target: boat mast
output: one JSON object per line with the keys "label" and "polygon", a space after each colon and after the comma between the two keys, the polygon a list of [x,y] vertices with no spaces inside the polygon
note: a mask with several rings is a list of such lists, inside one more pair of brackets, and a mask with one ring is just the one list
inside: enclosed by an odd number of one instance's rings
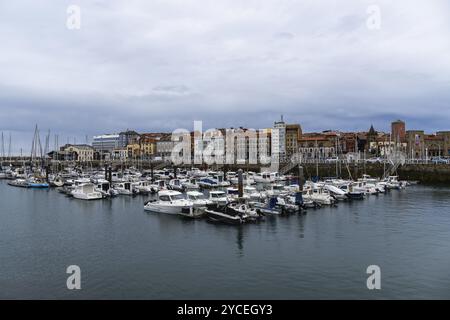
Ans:
{"label": "boat mast", "polygon": [[12,163],[11,145],[12,140],[11,139],[11,131],[9,134],[9,139],[8,154],[9,162]]}
{"label": "boat mast", "polygon": [[336,134],[336,178],[338,178],[339,174],[338,174],[339,158],[338,141],[338,137]]}
{"label": "boat mast", "polygon": [[1,135],[2,145],[1,154],[2,158],[1,162],[1,166],[3,169],[3,163],[5,156],[4,142],[4,138],[3,131]]}
{"label": "boat mast", "polygon": [[33,163],[33,161],[42,160],[42,156],[43,152],[41,143],[40,139],[39,130],[37,125],[36,123],[35,130],[32,142],[31,155],[31,163]]}
{"label": "boat mast", "polygon": [[316,179],[318,179],[319,175],[318,163],[320,154],[319,153],[317,141],[317,138],[315,142],[316,156]]}

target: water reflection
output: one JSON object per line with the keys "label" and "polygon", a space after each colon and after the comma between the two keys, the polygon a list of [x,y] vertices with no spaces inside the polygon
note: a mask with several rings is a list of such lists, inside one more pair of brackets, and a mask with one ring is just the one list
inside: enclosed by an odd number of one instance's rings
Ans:
{"label": "water reflection", "polygon": [[268,216],[260,223],[232,226],[144,211],[144,202],[150,197],[142,196],[133,197],[121,196],[113,199],[88,202],[68,198],[53,190],[26,190],[10,187],[0,181],[0,200],[2,204],[0,231],[0,298],[49,298],[72,297],[60,289],[65,280],[64,265],[82,262],[89,283],[77,297],[88,298],[185,298],[252,299],[347,298],[372,299],[374,295],[366,289],[364,268],[368,263],[379,262],[387,274],[382,290],[375,298],[450,298],[448,270],[450,263],[450,189],[419,186],[372,197],[362,201],[340,202],[336,208],[309,209],[306,215]]}

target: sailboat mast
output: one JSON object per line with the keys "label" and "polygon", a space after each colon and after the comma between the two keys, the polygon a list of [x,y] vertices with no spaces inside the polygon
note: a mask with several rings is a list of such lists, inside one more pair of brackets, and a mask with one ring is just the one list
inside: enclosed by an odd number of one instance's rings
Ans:
{"label": "sailboat mast", "polygon": [[12,140],[11,135],[11,131],[9,134],[9,142],[8,151],[8,155],[10,163],[12,162],[11,146]]}
{"label": "sailboat mast", "polygon": [[318,148],[317,140],[315,141],[316,157],[316,176],[317,180],[319,176],[319,171],[318,167],[319,157],[320,156]]}
{"label": "sailboat mast", "polygon": [[2,156],[2,162],[4,161],[5,155],[4,142],[4,138],[3,131],[1,135],[2,145],[2,150],[1,148],[2,154],[1,154]]}

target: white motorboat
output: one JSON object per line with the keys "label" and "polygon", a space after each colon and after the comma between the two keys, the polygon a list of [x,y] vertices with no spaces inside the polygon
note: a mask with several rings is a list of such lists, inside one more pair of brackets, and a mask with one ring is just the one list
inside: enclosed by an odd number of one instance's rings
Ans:
{"label": "white motorboat", "polygon": [[51,186],[60,187],[64,186],[64,179],[59,175],[58,175],[51,177],[49,180],[49,182]]}
{"label": "white motorboat", "polygon": [[217,190],[219,191],[210,191],[209,194],[209,200],[215,204],[221,205],[225,205],[229,202],[227,196],[225,192],[223,191]]}
{"label": "white motorboat", "polygon": [[199,189],[199,186],[197,182],[197,179],[193,178],[189,178],[191,179],[187,179],[181,183],[183,184],[182,185],[185,190],[195,190]]}
{"label": "white motorboat", "polygon": [[171,179],[169,182],[167,187],[169,190],[182,191],[184,190],[184,188],[180,179]]}
{"label": "white motorboat", "polygon": [[328,191],[335,199],[340,200],[344,200],[348,199],[347,192],[333,185],[327,184],[326,185],[325,183],[324,188],[328,190]]}
{"label": "white motorboat", "polygon": [[172,190],[167,190],[163,191],[160,191],[158,195],[158,200],[151,200],[145,203],[144,209],[150,211],[154,212],[172,214],[176,214],[189,213],[193,207],[193,202],[184,198],[183,194],[180,192]]}
{"label": "white motorboat", "polygon": [[284,176],[280,176],[278,172],[262,172],[253,175],[253,178],[256,183],[272,183],[286,180],[286,177]]}
{"label": "white motorboat", "polygon": [[407,182],[405,181],[400,181],[398,180],[398,176],[388,176],[385,180],[385,185],[387,189],[398,189],[405,188],[407,184]]}
{"label": "white motorboat", "polygon": [[[255,184],[255,181],[252,176],[248,175],[247,173],[243,173],[242,175],[243,179],[243,184],[246,185],[250,185]],[[227,178],[231,183],[232,184],[237,185],[239,179],[237,175],[235,175],[229,178],[227,176]]]}
{"label": "white motorboat", "polygon": [[26,179],[15,179],[8,182],[8,185],[17,187],[28,188],[29,186],[29,185]]}
{"label": "white motorboat", "polygon": [[107,197],[116,196],[119,194],[117,190],[113,189],[108,181],[104,179],[96,179],[98,180],[93,180],[93,182],[95,185],[95,190],[101,193],[102,193],[103,197]]}
{"label": "white motorboat", "polygon": [[134,183],[130,182],[118,182],[120,183],[115,183],[113,186],[114,189],[117,190],[120,195],[134,195],[138,193],[139,191]]}
{"label": "white motorboat", "polygon": [[253,178],[256,183],[269,183],[274,182],[274,179],[272,180],[270,172],[263,172],[255,174]]}
{"label": "white motorboat", "polygon": [[135,188],[142,194],[154,194],[154,193],[158,192],[159,189],[158,186],[153,185],[150,181],[143,180],[145,181],[140,181],[136,183]]}
{"label": "white motorboat", "polygon": [[265,193],[267,197],[274,196],[283,195],[281,194],[286,194],[287,192],[284,185],[280,184],[271,184],[269,190],[268,189]]}
{"label": "white motorboat", "polygon": [[193,202],[193,207],[197,209],[198,212],[203,213],[206,209],[207,205],[212,204],[213,202],[206,198],[204,194],[202,192],[196,191],[188,191],[186,194],[187,199]]}
{"label": "white motorboat", "polygon": [[353,182],[353,187],[354,191],[358,191],[363,192],[366,194],[377,194],[378,192],[378,191],[375,186],[375,184],[364,182],[366,181],[355,181],[357,182]]}
{"label": "white motorboat", "polygon": [[327,190],[325,192],[323,188],[307,188],[303,190],[302,196],[306,201],[310,200],[314,202],[318,203],[322,205],[330,205],[334,203],[335,199],[329,194]]}
{"label": "white motorboat", "polygon": [[258,192],[256,188],[251,186],[245,186],[243,189],[243,193],[245,198],[246,197],[250,199],[252,201],[260,201],[264,199],[265,199],[266,195],[264,193]]}
{"label": "white motorboat", "polygon": [[224,180],[224,176],[221,174],[210,173],[210,176],[202,178],[198,181],[198,183],[201,187],[205,188],[209,188],[224,187],[230,186],[230,182]]}
{"label": "white motorboat", "polygon": [[188,172],[188,176],[192,177],[201,178],[199,177],[204,177],[208,176],[208,173],[197,168],[193,168]]}
{"label": "white motorboat", "polygon": [[[234,201],[238,199],[239,197],[239,189],[234,187],[230,187],[226,188],[226,197],[227,197],[229,201]],[[248,196],[243,197],[243,198],[247,198],[248,200]]]}
{"label": "white motorboat", "polygon": [[156,180],[152,185],[156,192],[164,190],[167,190],[168,188],[166,180],[162,179],[163,180]]}
{"label": "white motorboat", "polygon": [[102,193],[98,191],[95,190],[95,185],[92,183],[84,183],[82,184],[76,185],[74,189],[71,192],[71,194],[74,198],[84,200],[91,200],[102,199],[103,197]]}

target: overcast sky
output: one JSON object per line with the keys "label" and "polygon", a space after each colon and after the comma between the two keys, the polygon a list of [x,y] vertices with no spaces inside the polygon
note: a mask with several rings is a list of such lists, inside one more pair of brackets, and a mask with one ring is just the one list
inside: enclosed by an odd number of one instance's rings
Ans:
{"label": "overcast sky", "polygon": [[[390,121],[400,118],[407,122],[407,129],[423,129],[429,132],[450,129],[450,2],[446,0],[426,1],[373,1],[356,0],[338,1],[242,0],[54,1],[0,1],[0,129],[7,137],[11,131],[14,150],[29,150],[35,122],[41,130],[59,134],[60,144],[76,138],[78,143],[95,134],[115,132],[130,128],[140,131],[171,131],[176,128],[192,129],[192,120],[204,120],[204,129],[215,127],[245,126],[255,128],[270,127],[282,113],[287,122],[301,123],[304,131],[318,131],[329,129],[352,130],[367,130],[372,123],[378,130],[388,130]],[[67,6],[77,4],[81,10],[81,30],[67,29]],[[367,19],[372,15],[366,10],[375,3],[381,11],[380,29],[367,28]]]}

